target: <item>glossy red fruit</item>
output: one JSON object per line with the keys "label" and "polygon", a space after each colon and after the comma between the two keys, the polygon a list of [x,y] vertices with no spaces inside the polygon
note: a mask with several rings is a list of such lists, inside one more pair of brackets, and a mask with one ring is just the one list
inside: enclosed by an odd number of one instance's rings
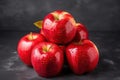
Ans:
{"label": "glossy red fruit", "polygon": [[77,23],[76,26],[77,29],[76,34],[73,40],[75,42],[79,42],[81,40],[88,39],[88,31],[86,27],[82,24],[81,23]]}
{"label": "glossy red fruit", "polygon": [[67,59],[69,64],[71,68],[74,73],[80,75],[84,73],[93,71],[96,67],[98,63],[99,59],[99,54],[98,50],[96,46],[92,41],[88,40],[84,40],[78,43],[72,43],[67,47],[66,52]]}
{"label": "glossy red fruit", "polygon": [[32,52],[31,58],[33,67],[38,74],[39,76],[46,77],[51,77],[55,76],[59,74],[63,66],[64,58],[63,52],[60,48],[60,47],[53,43],[47,42],[42,42],[37,45],[35,47]]}
{"label": "glossy red fruit", "polygon": [[29,34],[28,34],[22,37],[19,42],[17,48],[18,54],[20,58],[23,62],[25,64],[29,66],[32,66],[31,61],[31,52],[34,46],[40,42],[45,41],[45,39],[41,34],[37,33],[31,33]]}
{"label": "glossy red fruit", "polygon": [[45,17],[43,21],[42,29],[45,36],[48,40],[54,43],[60,44],[64,44],[68,43],[72,40],[75,35],[76,31],[76,23],[73,17],[70,13],[64,11],[58,10],[55,11],[50,13],[46,16]]}
{"label": "glossy red fruit", "polygon": [[42,29],[41,31],[40,29],[40,35],[41,33],[44,37],[45,36]]}

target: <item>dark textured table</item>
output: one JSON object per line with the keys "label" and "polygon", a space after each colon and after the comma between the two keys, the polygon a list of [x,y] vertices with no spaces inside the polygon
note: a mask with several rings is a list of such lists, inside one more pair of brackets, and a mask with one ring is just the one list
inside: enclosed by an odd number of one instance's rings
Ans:
{"label": "dark textured table", "polygon": [[24,65],[20,60],[17,54],[16,47],[18,42],[21,37],[29,32],[19,31],[0,31],[0,80],[39,80],[43,79],[48,80],[83,80],[120,80],[120,36],[119,38],[120,33],[119,31],[115,32],[106,32],[104,31],[100,32],[96,31],[92,32],[89,32],[90,39],[96,44],[99,50],[100,54],[100,58],[99,63],[97,67],[93,72],[85,74],[80,76],[73,74],[69,68],[68,67],[64,67],[60,75],[56,77],[52,78],[47,78],[39,77],[33,69]]}

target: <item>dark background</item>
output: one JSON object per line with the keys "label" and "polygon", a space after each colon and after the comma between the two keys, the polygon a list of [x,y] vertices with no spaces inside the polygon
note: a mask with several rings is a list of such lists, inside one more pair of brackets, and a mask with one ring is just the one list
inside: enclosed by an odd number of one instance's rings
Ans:
{"label": "dark background", "polygon": [[[120,28],[120,0],[0,0],[0,80],[67,80],[96,80],[120,80]],[[69,67],[65,65],[59,76],[52,78],[44,78],[37,75],[33,68],[30,68],[23,64],[21,60],[19,58],[17,51],[17,45],[19,41],[24,35],[29,33],[30,31],[34,31],[39,32],[39,29],[34,26],[33,23],[44,18],[45,15],[52,11],[56,10],[59,9],[64,10],[69,12],[73,15],[77,22],[80,22],[84,24],[87,28],[89,32],[89,39],[95,43],[99,51],[100,58],[99,61],[98,65],[95,70],[90,73],[84,74],[79,76],[74,74],[73,73]]]}
{"label": "dark background", "polygon": [[59,9],[64,10],[70,12],[75,18],[77,22],[80,22],[86,25],[89,31],[107,31],[114,30],[112,31],[120,30],[120,1],[118,0],[0,0],[0,30],[20,30],[35,31],[38,29],[34,27],[33,23],[38,20],[42,20],[46,14],[47,15],[50,12]]}

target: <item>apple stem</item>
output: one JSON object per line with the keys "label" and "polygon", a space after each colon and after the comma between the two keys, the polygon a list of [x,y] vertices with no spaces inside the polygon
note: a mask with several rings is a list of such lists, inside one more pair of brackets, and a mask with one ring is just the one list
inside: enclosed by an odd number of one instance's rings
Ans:
{"label": "apple stem", "polygon": [[58,16],[55,16],[55,20],[59,20]]}
{"label": "apple stem", "polygon": [[76,23],[76,26],[80,25],[80,23]]}
{"label": "apple stem", "polygon": [[52,46],[50,44],[47,49],[48,52],[50,50]]}
{"label": "apple stem", "polygon": [[30,31],[28,39],[31,40],[33,40],[33,33],[31,32]]}
{"label": "apple stem", "polygon": [[43,51],[46,52],[48,52],[51,48],[53,46],[49,45],[47,45],[43,47]]}

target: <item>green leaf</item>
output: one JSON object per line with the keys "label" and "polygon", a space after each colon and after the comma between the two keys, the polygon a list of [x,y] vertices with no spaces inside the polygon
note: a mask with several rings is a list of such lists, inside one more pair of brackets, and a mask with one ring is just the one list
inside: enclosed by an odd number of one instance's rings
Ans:
{"label": "green leaf", "polygon": [[33,23],[37,28],[41,29],[42,27],[42,25],[43,21],[41,20]]}

